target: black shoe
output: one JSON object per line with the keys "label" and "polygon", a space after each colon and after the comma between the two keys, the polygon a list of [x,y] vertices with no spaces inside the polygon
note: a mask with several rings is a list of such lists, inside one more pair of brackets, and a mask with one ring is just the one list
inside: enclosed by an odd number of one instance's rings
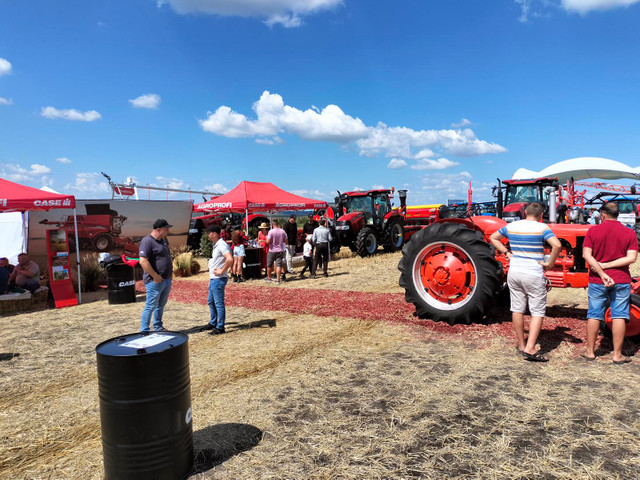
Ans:
{"label": "black shoe", "polygon": [[324,277],[328,277],[329,276],[328,273],[324,273],[323,275]]}
{"label": "black shoe", "polygon": [[245,281],[245,280],[242,276],[238,276],[238,283],[246,282]]}
{"label": "black shoe", "polygon": [[208,323],[208,324],[200,329],[203,331],[216,329],[215,325]]}
{"label": "black shoe", "polygon": [[154,329],[154,332],[161,332],[168,331],[163,327],[159,327],[161,328]]}
{"label": "black shoe", "polygon": [[211,335],[215,335],[224,334],[226,331],[224,327],[222,328],[215,328],[208,334]]}
{"label": "black shoe", "polygon": [[311,277],[312,279],[316,279],[318,277],[314,274],[312,274]]}

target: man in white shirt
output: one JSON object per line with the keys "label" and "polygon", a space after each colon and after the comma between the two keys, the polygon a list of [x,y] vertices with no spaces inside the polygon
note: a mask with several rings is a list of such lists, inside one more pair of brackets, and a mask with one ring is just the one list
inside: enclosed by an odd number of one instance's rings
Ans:
{"label": "man in white shirt", "polygon": [[208,303],[210,310],[210,320],[205,329],[211,330],[210,335],[225,334],[225,326],[226,312],[224,296],[228,277],[227,273],[233,263],[233,257],[226,241],[221,238],[221,227],[218,225],[212,225],[207,228],[207,236],[213,245],[212,256],[208,261],[210,280],[208,299]]}

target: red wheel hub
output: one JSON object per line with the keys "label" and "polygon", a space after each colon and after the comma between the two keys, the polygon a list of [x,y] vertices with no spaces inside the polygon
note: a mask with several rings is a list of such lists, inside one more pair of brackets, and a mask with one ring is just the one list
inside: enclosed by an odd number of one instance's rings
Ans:
{"label": "red wheel hub", "polygon": [[434,244],[424,253],[420,267],[420,273],[422,284],[427,292],[438,301],[449,304],[461,302],[471,294],[476,284],[476,272],[472,261],[464,251],[454,244]]}

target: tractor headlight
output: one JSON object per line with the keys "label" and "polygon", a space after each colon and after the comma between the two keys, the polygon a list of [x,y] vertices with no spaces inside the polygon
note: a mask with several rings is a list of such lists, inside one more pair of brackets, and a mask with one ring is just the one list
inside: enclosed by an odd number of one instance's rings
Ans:
{"label": "tractor headlight", "polygon": [[337,225],[336,228],[336,230],[349,230],[349,225]]}

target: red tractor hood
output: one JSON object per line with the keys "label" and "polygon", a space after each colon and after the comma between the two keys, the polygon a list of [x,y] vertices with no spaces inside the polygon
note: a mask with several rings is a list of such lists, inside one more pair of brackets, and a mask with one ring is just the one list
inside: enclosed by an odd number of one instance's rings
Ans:
{"label": "red tractor hood", "polygon": [[343,222],[353,221],[355,219],[360,216],[364,216],[362,212],[350,212],[352,213],[347,213],[339,217],[337,220]]}
{"label": "red tractor hood", "polygon": [[523,211],[526,207],[527,203],[525,202],[515,202],[517,203],[512,203],[504,206],[503,211],[504,212],[519,212]]}

